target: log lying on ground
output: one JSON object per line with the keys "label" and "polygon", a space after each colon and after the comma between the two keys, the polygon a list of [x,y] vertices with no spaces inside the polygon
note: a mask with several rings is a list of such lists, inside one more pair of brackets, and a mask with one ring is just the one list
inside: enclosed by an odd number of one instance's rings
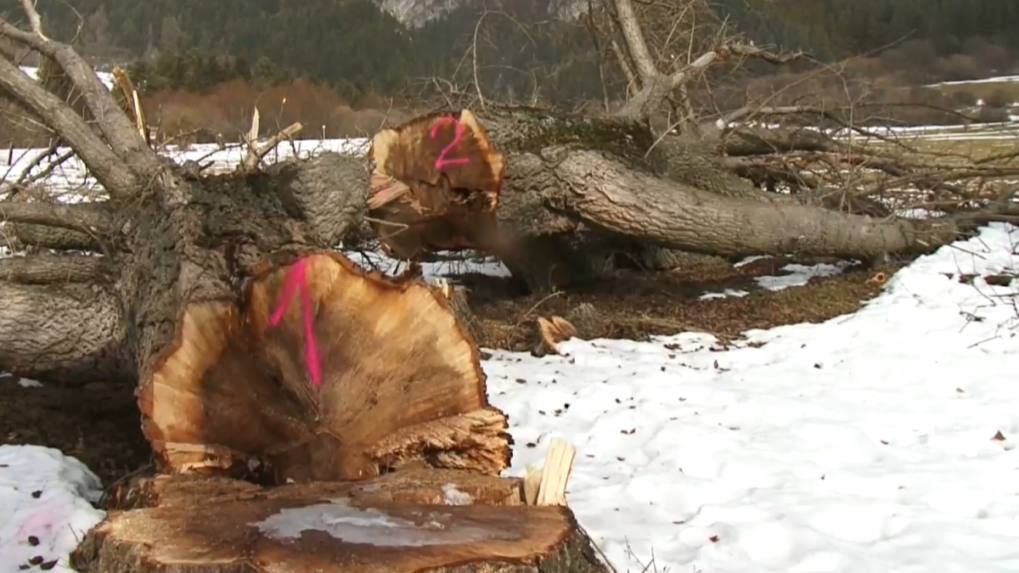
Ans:
{"label": "log lying on ground", "polygon": [[149,485],[139,497],[149,504],[146,508],[111,513],[104,522],[92,530],[72,557],[73,566],[86,573],[166,573],[185,569],[192,573],[222,573],[238,571],[316,571],[322,573],[422,573],[431,571],[449,573],[605,573],[608,569],[600,563],[591,544],[566,507],[522,505],[521,480],[431,470],[400,472],[358,484],[322,483],[287,486],[266,490],[234,480],[165,480]]}
{"label": "log lying on ground", "polygon": [[[714,150],[669,136],[658,142],[645,125],[623,119],[560,115],[532,108],[493,108],[469,116],[482,127],[496,152],[506,156],[506,171],[496,211],[498,231],[474,238],[477,242],[461,246],[497,252],[517,275],[525,278],[534,290],[546,290],[592,277],[607,259],[598,252],[624,251],[636,241],[685,251],[733,257],[772,253],[797,253],[867,259],[891,253],[925,252],[956,239],[964,228],[953,220],[921,221],[879,219],[833,212],[761,190],[731,172]],[[414,158],[415,164],[426,165],[438,159],[439,151],[428,145],[400,149],[401,156]],[[460,166],[449,166],[444,172],[452,180]],[[430,251],[428,242],[419,240],[416,250]],[[447,155],[461,157],[455,145]],[[386,213],[372,214],[386,220]],[[403,244],[402,251],[415,250]]]}
{"label": "log lying on ground", "polygon": [[[232,473],[263,464],[272,471],[274,483],[363,479],[415,463],[496,475],[509,464],[510,453],[505,414],[489,406],[477,348],[439,291],[418,281],[396,284],[375,273],[363,272],[337,253],[306,256],[308,297],[295,299],[278,328],[270,328],[269,317],[281,299],[286,268],[267,273],[249,281],[244,308],[213,301],[190,304],[184,308],[175,344],[159,359],[151,377],[143,379],[139,392],[145,434],[170,471],[210,471]],[[321,387],[314,386],[304,350],[309,342],[303,307],[311,302],[312,333],[321,359]]]}

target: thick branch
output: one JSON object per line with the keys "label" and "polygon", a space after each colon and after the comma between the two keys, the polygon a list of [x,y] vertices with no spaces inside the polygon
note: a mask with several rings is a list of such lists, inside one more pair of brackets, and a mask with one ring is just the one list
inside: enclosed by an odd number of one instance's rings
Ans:
{"label": "thick branch", "polygon": [[[57,62],[81,94],[94,117],[98,119],[98,125],[103,135],[114,151],[130,166],[150,177],[154,176],[162,166],[156,155],[139,134],[130,120],[116,102],[112,94],[99,79],[92,67],[69,45],[51,40],[42,34],[40,18],[31,3],[22,1],[23,8],[36,29],[32,32],[25,32],[0,19],[0,33],[34,49]],[[116,190],[127,196],[129,187]],[[83,154],[82,159],[94,170],[95,168]],[[51,126],[62,134],[61,129]]]}
{"label": "thick branch", "polygon": [[44,203],[0,203],[0,221],[18,223],[38,224],[99,234],[109,233],[112,225],[111,214],[104,202],[99,203],[62,204]]}
{"label": "thick branch", "polygon": [[[6,91],[17,101],[40,118],[42,122],[55,131],[73,148],[112,197],[131,195],[136,189],[136,177],[90,128],[84,119],[57,97],[44,89],[5,58],[0,58],[0,88]],[[26,34],[0,19],[0,35],[10,35],[12,31],[22,35]]]}
{"label": "thick branch", "polygon": [[101,274],[105,261],[103,257],[76,255],[57,255],[40,253],[36,255],[0,258],[0,281],[5,281],[23,284],[41,284],[82,283],[96,280]]}
{"label": "thick branch", "polygon": [[[658,69],[649,49],[631,0],[613,0],[614,19],[624,39],[627,51],[639,77],[639,87],[617,115],[637,120],[644,119],[678,88],[715,63],[734,56],[756,58],[776,64],[781,64],[803,57],[801,52],[785,55],[779,55],[751,45],[741,44],[723,44],[701,55],[682,69],[670,75]],[[620,57],[620,63],[628,77],[633,73],[626,68],[625,58]],[[617,50],[617,56],[621,56],[621,50]]]}
{"label": "thick branch", "polygon": [[35,379],[75,383],[104,379],[128,380],[121,356],[126,345],[126,332],[121,321],[120,306],[115,298],[103,288],[96,285],[28,286],[0,282],[0,353],[0,370]]}
{"label": "thick branch", "polygon": [[660,74],[656,67],[647,44],[631,0],[613,0],[617,23],[641,80],[642,88],[646,84],[654,81]]}
{"label": "thick branch", "polygon": [[721,50],[713,50],[702,55],[681,70],[670,76],[659,73],[650,78],[642,79],[640,90],[629,99],[624,107],[618,112],[618,116],[634,119],[640,119],[645,117],[662,103],[678,87],[692,78],[696,73],[700,73],[718,60],[725,52]]}
{"label": "thick branch", "polygon": [[879,220],[822,210],[815,207],[784,203],[753,202],[719,196],[628,168],[595,152],[579,151],[569,154],[553,168],[556,178],[563,186],[561,209],[586,223],[608,231],[678,249],[721,255],[803,252],[818,255],[853,257],[877,256],[887,253],[922,252],[954,240],[960,231],[952,221],[933,222],[925,229],[911,221]]}
{"label": "thick branch", "polygon": [[77,250],[90,251],[102,251],[102,245],[98,235],[76,230],[67,229],[45,225],[23,223],[9,224],[5,225],[0,234],[6,239],[12,239],[18,244],[65,251]]}

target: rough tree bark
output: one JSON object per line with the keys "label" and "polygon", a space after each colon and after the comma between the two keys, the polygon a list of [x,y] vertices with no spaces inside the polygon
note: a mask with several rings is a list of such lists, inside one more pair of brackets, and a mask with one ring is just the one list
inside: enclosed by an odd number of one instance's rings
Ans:
{"label": "rough tree bark", "polygon": [[[478,487],[479,476],[490,476],[505,499],[512,488],[495,477],[508,466],[511,454],[506,415],[489,405],[477,346],[441,289],[413,279],[395,280],[361,270],[332,249],[347,231],[361,224],[368,200],[363,159],[330,154],[267,169],[201,177],[154,153],[85,61],[71,47],[45,37],[32,3],[23,1],[33,29],[25,32],[0,19],[0,34],[40,52],[61,67],[95,124],[0,56],[0,88],[57,133],[74,150],[109,195],[101,204],[63,205],[34,201],[3,203],[0,212],[24,243],[37,227],[59,231],[34,233],[38,245],[93,251],[4,261],[0,286],[0,369],[45,379],[82,380],[103,377],[136,382],[143,429],[165,474],[197,476],[196,496],[169,506],[115,513],[87,536],[76,559],[81,570],[106,573],[121,571],[214,573],[257,570],[324,571],[491,571],[584,573],[604,570],[566,508],[506,507],[430,508],[436,490]],[[424,471],[409,478],[411,496],[358,498],[353,484],[418,468]],[[271,485],[302,484],[255,494],[238,477]],[[291,519],[304,511],[331,518],[308,526]],[[384,483],[369,481],[365,491],[385,490]],[[293,297],[289,310],[275,310]]]}

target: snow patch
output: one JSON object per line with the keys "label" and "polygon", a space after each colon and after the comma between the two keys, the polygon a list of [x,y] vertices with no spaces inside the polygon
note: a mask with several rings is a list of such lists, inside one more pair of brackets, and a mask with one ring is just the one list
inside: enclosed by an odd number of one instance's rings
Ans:
{"label": "snow patch", "polygon": [[[755,277],[758,286],[764,289],[775,291],[783,290],[790,287],[807,285],[811,278],[833,276],[842,273],[845,269],[858,263],[854,261],[841,261],[835,264],[821,264],[808,266],[797,264],[790,264],[785,266],[780,270],[787,271],[788,275]],[[700,296],[698,300],[707,300],[731,297],[740,297],[749,296],[749,291],[728,288],[719,292],[708,292]],[[735,264],[736,269],[753,261],[769,257],[751,257]]]}
{"label": "snow patch", "polygon": [[28,568],[38,570],[33,564],[48,567],[51,572],[73,573],[68,561],[68,554],[76,548],[83,535],[104,518],[105,513],[92,506],[103,495],[100,480],[81,462],[54,449],[37,446],[22,446],[0,445],[0,573],[20,573]]}
{"label": "snow patch", "polygon": [[0,384],[5,383],[15,382],[20,386],[24,388],[36,388],[43,387],[42,383],[36,380],[21,378],[9,373],[0,371]]}
{"label": "snow patch", "polygon": [[777,291],[796,286],[805,286],[811,278],[832,276],[840,274],[847,268],[857,263],[855,262],[841,262],[834,264],[821,264],[808,266],[797,264],[791,264],[784,266],[781,270],[789,272],[789,275],[756,277],[756,281],[760,287],[768,290]]}
{"label": "snow patch", "polygon": [[709,292],[704,294],[699,297],[699,300],[706,300],[731,297],[742,297],[750,295],[748,291],[732,289],[726,289],[720,292]]}
{"label": "snow patch", "polygon": [[[571,510],[619,571],[642,571],[654,555],[657,570],[741,573],[745,571],[861,573],[876,571],[915,571],[1003,573],[1019,570],[1019,451],[1011,446],[1019,437],[1019,384],[1019,313],[1016,306],[1017,282],[1008,287],[988,285],[982,276],[1019,272],[1019,229],[997,223],[982,229],[978,236],[917,259],[888,280],[882,294],[854,313],[819,324],[800,324],[747,332],[745,342],[723,351],[709,333],[685,333],[642,343],[625,340],[568,340],[559,345],[566,356],[541,356],[492,350],[484,365],[492,404],[508,413],[514,443],[539,446],[515,448],[510,475],[523,476],[528,465],[542,463],[543,445],[559,435],[579,448],[567,494]],[[960,275],[972,275],[971,285],[960,281]]]}

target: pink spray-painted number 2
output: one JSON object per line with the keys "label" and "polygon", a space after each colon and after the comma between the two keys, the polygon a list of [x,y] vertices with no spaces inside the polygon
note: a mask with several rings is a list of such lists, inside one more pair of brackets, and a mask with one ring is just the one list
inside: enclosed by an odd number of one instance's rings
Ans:
{"label": "pink spray-painted number 2", "polygon": [[270,318],[270,326],[274,328],[280,324],[299,288],[303,309],[306,344],[306,362],[313,384],[317,387],[321,386],[321,369],[317,346],[313,329],[313,320],[311,299],[307,283],[307,259],[302,258],[289,270],[278,306]]}
{"label": "pink spray-painted number 2", "polygon": [[439,170],[449,166],[465,165],[471,163],[469,158],[446,159],[446,157],[460,142],[464,134],[464,128],[462,122],[458,119],[451,116],[445,116],[438,119],[433,126],[430,133],[431,139],[435,139],[438,135],[440,128],[452,122],[455,124],[455,135],[453,141],[442,150],[434,165],[436,170]]}

